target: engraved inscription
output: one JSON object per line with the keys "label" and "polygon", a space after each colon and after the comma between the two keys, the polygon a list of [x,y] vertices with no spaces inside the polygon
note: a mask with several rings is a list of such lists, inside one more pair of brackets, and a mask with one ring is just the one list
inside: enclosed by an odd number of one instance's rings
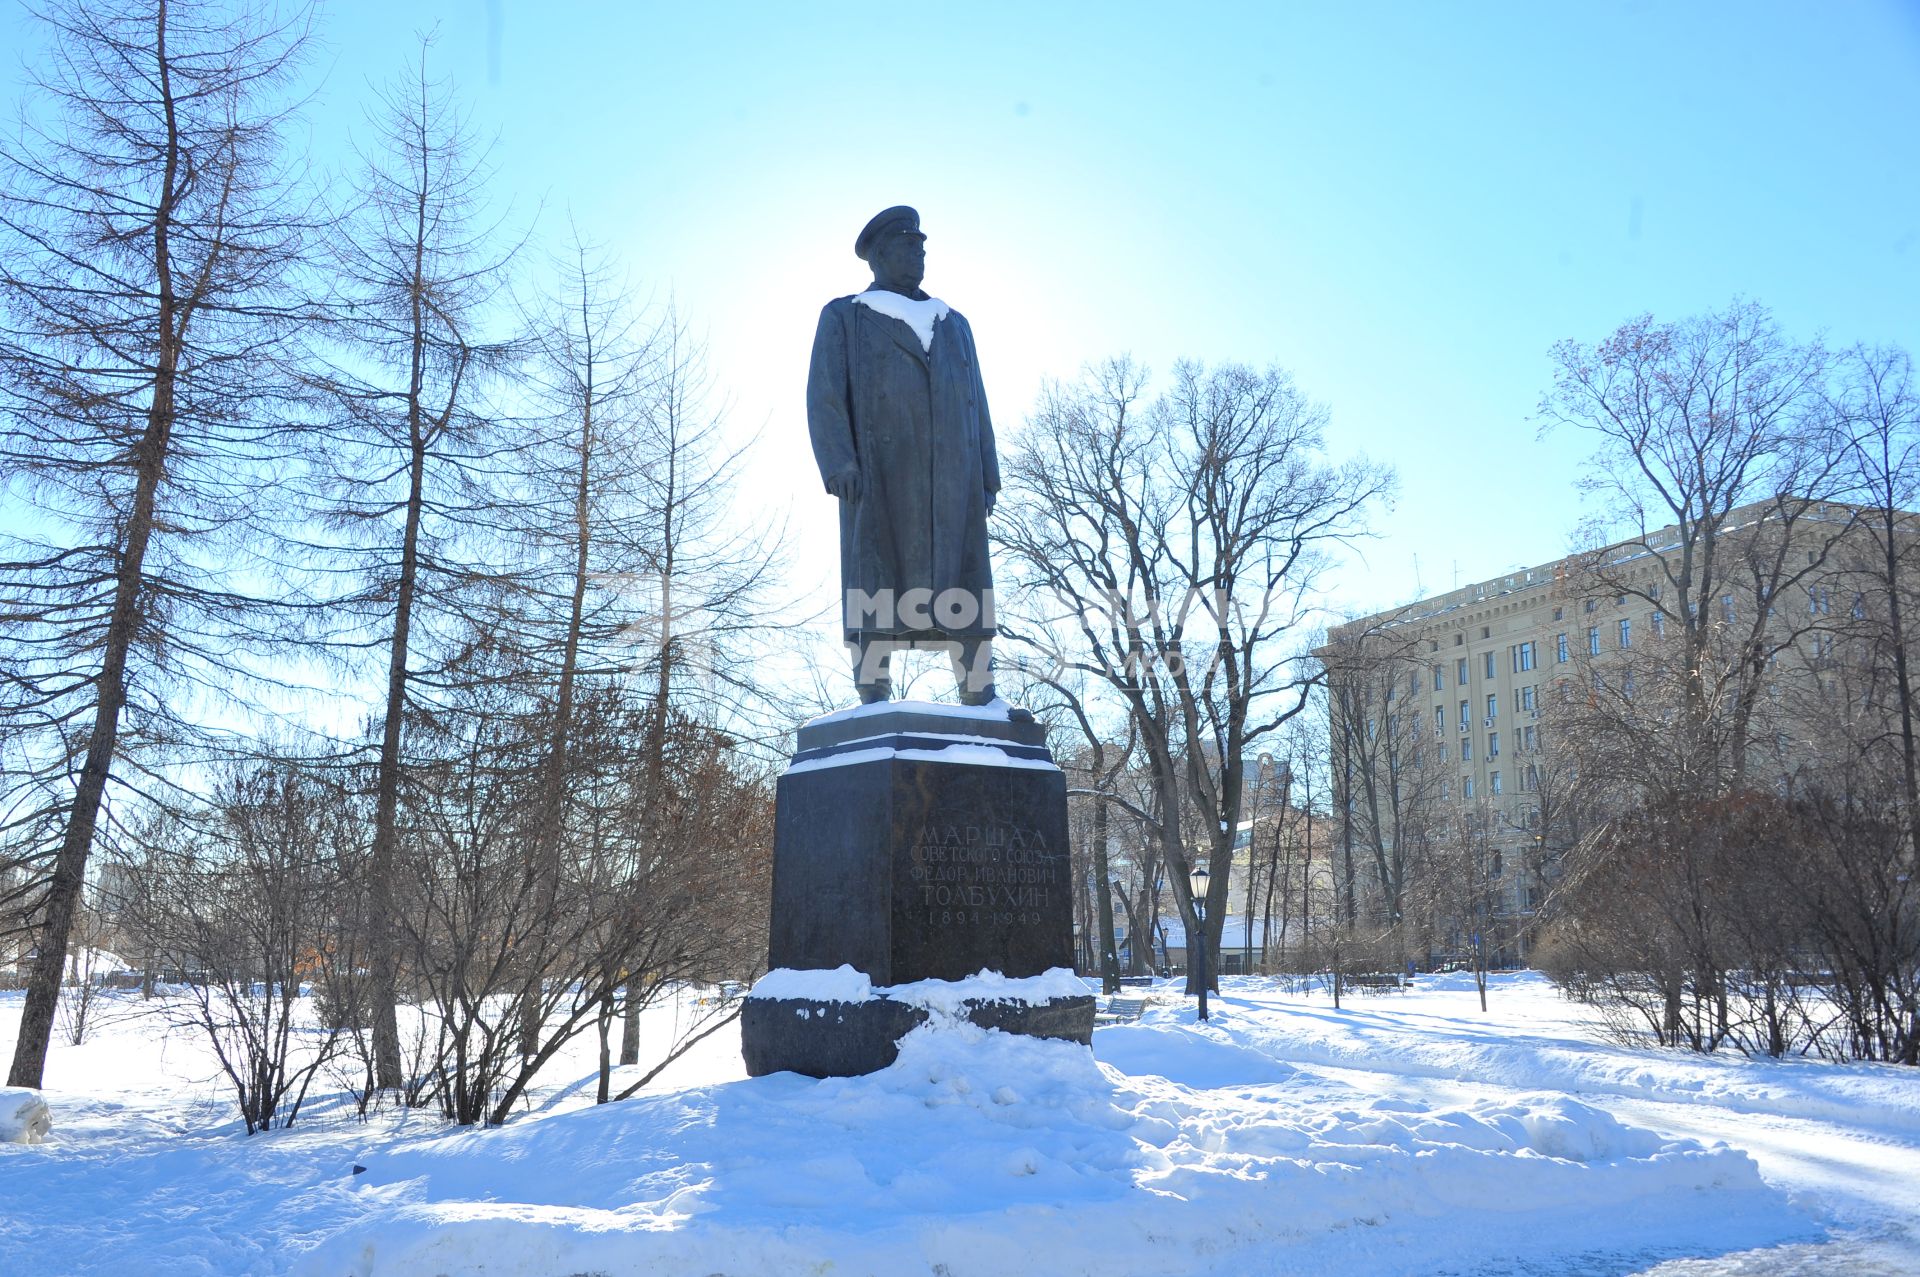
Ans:
{"label": "engraved inscription", "polygon": [[992,925],[1038,925],[1061,886],[1061,858],[1037,829],[1011,822],[951,821],[934,818],[923,829],[913,853],[911,873],[927,925],[937,927]]}

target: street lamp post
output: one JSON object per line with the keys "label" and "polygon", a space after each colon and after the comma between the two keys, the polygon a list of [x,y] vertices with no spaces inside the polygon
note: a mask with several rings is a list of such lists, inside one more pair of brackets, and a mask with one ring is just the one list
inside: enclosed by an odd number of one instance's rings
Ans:
{"label": "street lamp post", "polygon": [[1206,964],[1207,944],[1205,933],[1204,905],[1209,879],[1208,868],[1204,864],[1193,867],[1190,876],[1191,902],[1196,934],[1189,937],[1189,950],[1192,957],[1198,990],[1198,1020],[1208,1020],[1208,988]]}

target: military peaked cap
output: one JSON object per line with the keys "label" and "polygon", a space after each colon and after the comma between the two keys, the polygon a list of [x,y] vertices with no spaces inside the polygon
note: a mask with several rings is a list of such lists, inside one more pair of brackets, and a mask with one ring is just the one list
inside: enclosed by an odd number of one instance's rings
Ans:
{"label": "military peaked cap", "polygon": [[901,205],[888,208],[873,217],[862,230],[856,240],[855,247],[856,256],[862,260],[869,260],[869,255],[882,236],[898,231],[903,231],[926,238],[919,228],[919,213],[910,206]]}

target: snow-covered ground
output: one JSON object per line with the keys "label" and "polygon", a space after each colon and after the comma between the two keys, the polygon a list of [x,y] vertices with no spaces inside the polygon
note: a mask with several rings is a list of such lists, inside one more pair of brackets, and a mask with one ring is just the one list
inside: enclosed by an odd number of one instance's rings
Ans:
{"label": "snow-covered ground", "polygon": [[[1139,1022],[1097,1030],[1094,1051],[953,1027],[917,1031],[893,1068],[864,1079],[744,1078],[736,1034],[716,1034],[630,1102],[593,1107],[589,1041],[555,1067],[522,1116],[497,1131],[453,1131],[426,1114],[378,1113],[366,1122],[324,1096],[290,1130],[245,1138],[203,1043],[126,997],[84,1047],[56,1046],[48,1068],[55,1127],[45,1145],[0,1145],[0,1274],[392,1274],[781,1276],[1271,1274],[1884,1274],[1920,1272],[1920,1073],[1883,1067],[1699,1057],[1619,1046],[1536,976],[1497,978],[1486,1016],[1464,978],[1436,977],[1415,993],[1353,998],[1337,1013],[1324,996],[1289,996],[1258,980],[1231,981],[1206,1025],[1168,988]],[[10,1057],[21,998],[0,994],[0,1058]],[[679,1009],[660,1008],[642,1038],[663,1042]]]}

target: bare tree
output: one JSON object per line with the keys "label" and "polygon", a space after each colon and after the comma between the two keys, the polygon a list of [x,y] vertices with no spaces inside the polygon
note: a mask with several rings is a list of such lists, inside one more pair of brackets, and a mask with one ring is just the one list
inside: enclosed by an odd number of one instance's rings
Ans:
{"label": "bare tree", "polygon": [[1420,659],[1413,639],[1389,625],[1350,634],[1337,631],[1319,651],[1327,670],[1327,695],[1340,770],[1337,788],[1347,819],[1342,831],[1361,844],[1367,863],[1364,888],[1356,880],[1352,891],[1375,897],[1376,921],[1396,938],[1403,958],[1415,948],[1414,925],[1429,920],[1408,917],[1408,897],[1424,886],[1416,880],[1432,859],[1441,812],[1441,783],[1448,770],[1450,739],[1444,731],[1428,729],[1421,699],[1429,667]]}
{"label": "bare tree", "polygon": [[1887,671],[1894,705],[1902,785],[1901,791],[1910,848],[1920,849],[1920,741],[1916,741],[1915,696],[1908,647],[1911,592],[1920,533],[1913,508],[1920,497],[1920,394],[1913,385],[1911,356],[1898,348],[1858,346],[1839,360],[1840,381],[1834,390],[1834,417],[1841,437],[1850,492],[1861,504],[1858,533],[1839,567],[1847,571],[1854,598],[1845,627],[1857,641],[1864,634],[1872,639],[1869,666]]}
{"label": "bare tree", "polygon": [[342,1050],[342,1025],[310,1022],[312,999],[305,996],[305,983],[347,973],[330,969],[352,956],[343,947],[347,921],[346,887],[361,858],[358,843],[361,813],[345,791],[283,760],[236,767],[224,777],[209,804],[162,817],[148,827],[158,844],[149,848],[129,922],[145,946],[191,977],[165,1003],[180,1019],[204,1035],[235,1095],[248,1133],[294,1124],[314,1077]]}
{"label": "bare tree", "polygon": [[[1204,933],[1197,925],[1187,883],[1193,854],[1228,865],[1241,812],[1246,752],[1302,711],[1315,676],[1295,660],[1315,608],[1314,587],[1331,549],[1359,532],[1364,511],[1390,484],[1386,472],[1363,463],[1329,464],[1321,445],[1325,411],[1305,398],[1283,372],[1180,363],[1167,393],[1147,403],[1145,372],[1120,359],[1091,370],[1079,386],[1051,386],[1012,451],[995,533],[1033,614],[1002,626],[1015,641],[1045,627],[1060,627],[1073,641],[1071,666],[1102,683],[1126,710],[1155,788],[1150,814],[1176,904],[1189,934],[1216,951],[1231,884],[1228,873],[1211,874]],[[1198,818],[1190,825],[1181,818],[1189,804]]]}
{"label": "bare tree", "polygon": [[509,346],[484,334],[483,319],[502,289],[515,246],[501,246],[496,223],[483,219],[485,159],[445,88],[428,75],[429,41],[422,41],[414,70],[382,90],[370,120],[375,135],[350,186],[358,202],[334,237],[333,356],[314,383],[334,416],[333,466],[317,499],[323,519],[341,535],[330,547],[362,584],[337,602],[337,614],[353,623],[340,638],[350,651],[381,649],[386,656],[378,730],[375,825],[368,874],[367,951],[377,1078],[382,1087],[400,1086],[403,1072],[395,1008],[398,956],[392,895],[399,846],[398,810],[407,762],[404,729],[416,700],[434,695],[437,671],[460,641],[462,618],[483,606],[468,593],[490,582],[503,503],[491,487],[495,458],[517,446],[500,437],[505,424],[482,410],[478,394],[483,375],[510,356]]}
{"label": "bare tree", "polygon": [[[537,898],[554,908],[560,873],[561,842],[578,695],[583,677],[603,679],[622,666],[636,622],[651,618],[652,598],[635,596],[653,564],[649,512],[639,492],[653,456],[641,446],[645,396],[657,362],[651,337],[610,266],[575,229],[567,250],[552,263],[557,285],[523,308],[529,371],[543,426],[541,445],[525,452],[527,498],[516,536],[529,560],[517,577],[520,647],[531,664],[545,669],[552,687],[544,759],[531,852]],[[522,1050],[535,1054],[541,1025],[530,1016],[523,1028]],[[537,1009],[543,999],[530,995],[525,1005]]]}
{"label": "bare tree", "polygon": [[[762,781],[741,771],[731,740],[681,719],[668,732],[664,799],[643,792],[654,772],[638,743],[651,705],[604,683],[582,688],[557,839],[540,830],[551,710],[536,693],[542,682],[504,677],[473,681],[459,712],[423,725],[417,738],[437,761],[416,769],[403,806],[409,840],[402,910],[413,976],[424,995],[433,1045],[421,1062],[443,1113],[460,1123],[505,1121],[537,1073],[575,1036],[597,1029],[605,1052],[608,1027],[632,1000],[641,1008],[694,982],[747,976],[761,959],[770,826]],[[546,844],[560,848],[549,890],[540,888],[545,871],[528,852]],[[600,1099],[609,1099],[611,1060],[603,1058]],[[670,819],[647,827],[641,816],[665,808]]]}
{"label": "bare tree", "polygon": [[1839,457],[1824,428],[1824,351],[1787,341],[1763,307],[1738,301],[1727,310],[1664,325],[1642,316],[1593,347],[1565,341],[1555,348],[1556,385],[1542,404],[1543,430],[1564,424],[1592,436],[1597,446],[1585,488],[1604,503],[1589,527],[1589,540],[1610,548],[1579,556],[1575,592],[1583,601],[1644,604],[1659,618],[1656,635],[1673,646],[1677,683],[1671,771],[1660,781],[1682,792],[1711,795],[1744,784],[1753,683],[1802,627],[1775,623],[1793,590],[1817,575],[1848,521],[1833,518],[1824,501],[1837,494]]}
{"label": "bare tree", "polygon": [[[1775,667],[1827,642],[1834,554],[1854,528],[1852,508],[1829,503],[1842,488],[1841,450],[1833,443],[1824,351],[1786,340],[1762,307],[1738,302],[1724,311],[1662,326],[1643,316],[1592,348],[1565,342],[1555,349],[1556,384],[1541,408],[1546,421],[1581,428],[1598,442],[1589,488],[1603,496],[1608,510],[1588,528],[1592,542],[1605,542],[1624,523],[1625,542],[1575,556],[1567,593],[1587,629],[1570,677],[1558,681],[1550,725],[1554,751],[1579,770],[1580,803],[1619,825],[1581,840],[1563,904],[1614,913],[1603,893],[1580,889],[1585,882],[1619,882],[1615,871],[1595,861],[1613,856],[1634,864],[1646,889],[1671,893],[1618,931],[1643,945],[1642,967],[1661,996],[1660,1034],[1708,1050],[1734,1035],[1736,945],[1729,939],[1730,894],[1714,871],[1726,840],[1711,816],[1770,778],[1754,774],[1786,726]],[[1712,1007],[1714,1022],[1702,1025],[1688,1011],[1697,1002]]]}
{"label": "bare tree", "polygon": [[276,398],[276,351],[293,311],[286,282],[300,259],[307,212],[282,168],[283,90],[303,53],[308,16],[181,0],[73,0],[35,13],[50,46],[32,82],[46,109],[1,148],[0,275],[6,327],[0,341],[5,428],[0,434],[0,483],[33,501],[41,517],[8,532],[0,554],[8,668],[0,709],[16,742],[32,737],[31,753],[14,753],[7,820],[48,840],[32,856],[38,951],[9,1078],[16,1085],[40,1086],[62,970],[95,834],[134,749],[189,738],[193,711],[233,694],[241,666],[232,649],[259,621],[258,576],[274,510],[269,483],[292,444],[291,415]]}

